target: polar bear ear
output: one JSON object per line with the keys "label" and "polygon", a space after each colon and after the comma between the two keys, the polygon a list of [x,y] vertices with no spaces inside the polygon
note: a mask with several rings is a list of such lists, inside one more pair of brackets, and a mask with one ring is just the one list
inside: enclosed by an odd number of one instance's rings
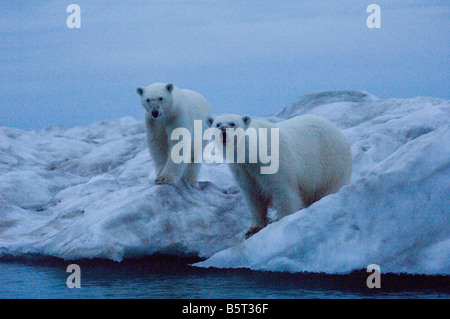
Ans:
{"label": "polar bear ear", "polygon": [[248,127],[251,122],[251,120],[250,116],[246,116],[248,115],[244,116],[243,115],[242,120],[246,127]]}
{"label": "polar bear ear", "polygon": [[207,120],[207,124],[210,128],[211,127],[214,121],[214,118],[210,117],[208,117]]}
{"label": "polar bear ear", "polygon": [[145,90],[141,87],[138,87],[136,90],[139,95],[142,96],[144,91]]}
{"label": "polar bear ear", "polygon": [[172,92],[173,88],[174,88],[173,84],[170,83],[166,85],[166,89],[170,92]]}

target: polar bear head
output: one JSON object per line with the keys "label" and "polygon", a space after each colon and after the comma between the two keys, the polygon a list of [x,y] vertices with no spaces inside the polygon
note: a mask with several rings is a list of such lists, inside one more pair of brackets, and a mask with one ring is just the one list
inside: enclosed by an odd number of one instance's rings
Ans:
{"label": "polar bear head", "polygon": [[234,134],[239,129],[243,129],[240,131],[245,131],[249,126],[251,122],[251,117],[246,115],[242,116],[233,114],[224,114],[226,115],[221,115],[214,118],[209,116],[207,120],[207,125],[213,128],[220,130],[220,137],[219,142],[224,145],[228,144],[234,141],[234,137],[235,135],[238,139],[236,144],[239,143],[239,139],[243,134]]}
{"label": "polar bear head", "polygon": [[136,90],[141,98],[141,102],[145,110],[155,119],[162,117],[168,111],[172,104],[172,94],[174,87],[174,85],[170,83],[167,84],[163,83],[155,83],[145,87],[138,87]]}

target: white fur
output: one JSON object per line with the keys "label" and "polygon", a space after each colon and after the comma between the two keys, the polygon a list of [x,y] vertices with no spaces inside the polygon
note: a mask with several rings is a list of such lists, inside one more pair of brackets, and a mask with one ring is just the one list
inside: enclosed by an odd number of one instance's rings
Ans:
{"label": "white fur", "polygon": [[[259,128],[279,128],[279,168],[276,174],[260,174],[261,163],[234,163],[229,165],[248,202],[252,215],[252,223],[245,236],[250,236],[267,225],[267,213],[269,206],[273,205],[276,210],[279,218],[295,212],[311,204],[326,195],[337,192],[344,185],[349,183],[352,169],[352,158],[349,145],[340,130],[331,123],[317,116],[307,115],[295,117],[275,124],[260,120],[254,120],[237,115],[222,115],[214,119],[208,118],[208,124],[212,127],[223,128],[238,127],[245,129],[252,127],[258,131]],[[246,143],[246,150],[248,153],[248,143]],[[223,140],[219,139],[219,143],[223,144]],[[243,141],[236,141],[238,145]]]}
{"label": "white fur", "polygon": [[[172,84],[160,83],[155,83],[145,87],[138,87],[137,92],[141,97],[141,103],[146,111],[145,118],[145,124],[147,136],[147,141],[150,152],[156,166],[157,176],[155,180],[156,184],[177,183],[181,178],[185,178],[189,183],[195,183],[200,168],[200,164],[194,164],[194,154],[192,149],[192,159],[191,163],[174,163],[170,156],[172,147],[179,141],[172,141],[171,136],[173,129],[180,127],[190,130],[193,146],[194,133],[193,135],[194,120],[202,120],[204,125],[206,119],[211,113],[211,109],[207,100],[198,93],[190,90],[176,88]],[[157,118],[152,117],[152,112],[158,114]]]}

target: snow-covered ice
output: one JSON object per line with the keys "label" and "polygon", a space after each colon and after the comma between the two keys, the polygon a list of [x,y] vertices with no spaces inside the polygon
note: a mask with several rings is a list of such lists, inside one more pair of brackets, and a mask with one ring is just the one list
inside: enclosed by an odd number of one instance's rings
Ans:
{"label": "snow-covered ice", "polygon": [[351,184],[307,208],[271,224],[247,240],[243,240],[242,233],[250,223],[250,215],[243,199],[226,165],[203,165],[200,179],[206,181],[196,188],[182,183],[176,186],[153,185],[154,169],[146,146],[143,121],[130,118],[95,123],[86,127],[67,128],[52,126],[38,132],[27,132],[0,125],[0,256],[44,255],[67,259],[106,258],[119,261],[125,258],[161,253],[181,255],[197,255],[207,259],[195,265],[201,267],[242,267],[258,270],[298,272],[307,271],[333,273],[345,273],[364,268],[373,263],[380,265],[382,272],[433,274],[450,274],[450,101],[432,98],[391,99],[381,100],[367,93],[346,91],[318,93],[304,96],[268,119],[275,121],[307,113],[318,115],[330,120],[342,129],[352,147],[353,171]]}
{"label": "snow-covered ice", "polygon": [[242,231],[249,221],[241,196],[228,171],[215,165],[205,166],[203,177],[205,181],[211,173],[219,179],[214,183],[202,183],[198,189],[182,183],[176,187],[166,185],[156,186],[153,182],[155,176],[146,144],[143,121],[126,118],[118,121],[103,122],[80,128],[66,129],[59,127],[50,127],[40,132],[25,132],[5,127],[0,127],[0,255],[40,254],[68,259],[91,258],[106,258],[115,260],[157,253],[209,256],[213,253],[237,243],[239,239],[235,234]]}

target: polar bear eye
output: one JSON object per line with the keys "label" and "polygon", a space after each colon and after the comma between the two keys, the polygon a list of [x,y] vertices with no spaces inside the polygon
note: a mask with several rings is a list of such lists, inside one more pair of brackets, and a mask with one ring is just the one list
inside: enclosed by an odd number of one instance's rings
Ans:
{"label": "polar bear eye", "polygon": [[161,97],[157,100],[162,101],[163,101],[163,98]]}
{"label": "polar bear eye", "polygon": [[233,122],[232,121],[229,125],[232,127],[235,127],[235,123]]}

